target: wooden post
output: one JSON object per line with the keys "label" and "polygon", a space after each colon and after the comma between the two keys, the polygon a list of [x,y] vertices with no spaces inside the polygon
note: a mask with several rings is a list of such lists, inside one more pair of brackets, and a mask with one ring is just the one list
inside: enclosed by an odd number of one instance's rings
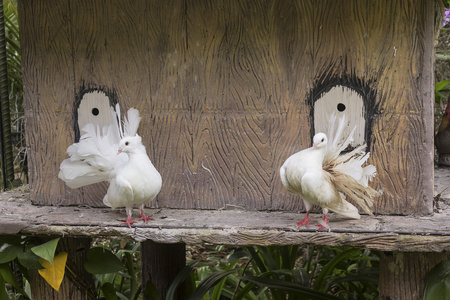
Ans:
{"label": "wooden post", "polygon": [[[30,271],[30,275],[31,295],[34,300],[55,300],[78,299],[96,299],[96,295],[94,279],[92,275],[85,271],[83,264],[86,260],[87,251],[90,249],[91,239],[89,238],[61,238],[58,245],[56,253],[63,251],[67,252],[68,256],[64,278],[60,287],[59,292],[56,291],[39,275],[37,270]],[[45,238],[44,242],[52,239],[50,238]],[[67,269],[69,268],[73,273],[73,274]]]}
{"label": "wooden post", "polygon": [[427,276],[430,271],[440,262],[447,259],[446,253],[429,253],[407,252],[382,252],[380,259],[380,275],[379,288],[380,292],[379,299],[386,300],[403,299],[416,300],[423,299],[423,294],[425,289]]}
{"label": "wooden post", "polygon": [[[170,244],[166,244],[156,243],[150,240],[141,243],[141,257],[142,279],[142,287],[145,294],[145,285],[149,280],[153,283],[160,293],[160,299],[165,299],[169,287],[175,277],[186,265],[186,248],[184,243]],[[184,292],[184,285],[178,288],[177,293],[174,299],[185,299]]]}

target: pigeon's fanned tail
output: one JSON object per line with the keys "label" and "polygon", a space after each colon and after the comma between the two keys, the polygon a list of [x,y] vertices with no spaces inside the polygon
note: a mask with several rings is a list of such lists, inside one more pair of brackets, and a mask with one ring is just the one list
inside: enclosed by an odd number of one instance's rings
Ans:
{"label": "pigeon's fanned tail", "polygon": [[120,108],[119,104],[116,104],[115,111],[111,107],[113,119],[117,119],[117,122],[113,125],[117,128],[121,138],[128,136],[136,136],[137,132],[141,118],[138,110],[134,108],[130,108],[127,112],[127,114],[124,119],[122,124]]}
{"label": "pigeon's fanned tail", "polygon": [[81,161],[70,161],[68,158],[61,163],[60,170],[58,177],[64,181],[65,181],[68,186],[73,189],[92,184],[97,183],[108,180],[109,178],[107,173],[96,170],[86,163]]}
{"label": "pigeon's fanned tail", "polygon": [[141,118],[139,115],[139,111],[137,109],[131,108],[127,111],[127,115],[124,119],[124,136],[135,136],[137,132]]}
{"label": "pigeon's fanned tail", "polygon": [[348,218],[355,219],[360,219],[360,215],[357,208],[350,203],[344,200],[340,201],[338,201],[332,202],[327,205],[327,208],[335,212]]}
{"label": "pigeon's fanned tail", "polygon": [[364,150],[366,146],[362,145],[347,153],[340,155],[347,147],[353,139],[353,135],[356,127],[355,126],[343,143],[339,143],[346,123],[346,117],[339,118],[338,130],[334,133],[334,123],[337,118],[333,115],[330,119],[330,125],[329,140],[332,141],[329,146],[323,162],[323,169],[330,174],[331,180],[337,189],[349,197],[355,203],[361,207],[367,214],[372,215],[373,198],[380,194],[375,190],[368,186],[368,182],[376,175],[376,167],[372,165],[362,166],[370,157],[370,153],[366,153]]}
{"label": "pigeon's fanned tail", "polygon": [[[104,181],[110,181],[115,175],[115,169],[119,166],[127,162],[128,158],[125,154],[118,155],[118,151],[119,143],[123,134],[120,118],[120,108],[117,104],[115,110],[111,106],[111,124],[102,128],[90,123],[82,128],[83,135],[81,137],[79,142],[69,146],[67,150],[69,157],[62,162],[60,166],[59,178],[66,182],[69,187],[75,188]],[[126,122],[125,129],[127,128],[129,122]],[[136,122],[132,122],[134,127]],[[136,128],[131,130],[138,130]]]}
{"label": "pigeon's fanned tail", "polygon": [[352,177],[342,173],[336,173],[332,175],[332,179],[337,189],[343,193],[351,199],[355,203],[363,209],[368,215],[373,215],[372,211],[373,205],[373,198],[378,195],[378,192],[372,188],[368,186],[366,187],[362,185],[353,178]]}

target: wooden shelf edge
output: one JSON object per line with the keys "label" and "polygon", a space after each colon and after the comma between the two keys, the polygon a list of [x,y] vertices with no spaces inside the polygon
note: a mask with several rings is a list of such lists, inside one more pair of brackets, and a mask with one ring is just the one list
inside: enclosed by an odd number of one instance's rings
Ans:
{"label": "wooden shelf edge", "polygon": [[[41,206],[32,205],[28,198],[28,193],[20,192],[8,192],[0,195],[0,234],[49,235],[79,237],[85,236],[96,237],[123,237],[141,241],[150,240],[162,243],[177,243],[182,242],[188,244],[205,243],[239,245],[266,245],[308,244],[332,246],[350,246],[384,251],[435,252],[450,250],[450,233],[449,210],[444,210],[431,216],[422,217],[400,216],[364,216],[359,220],[345,220],[336,215],[330,215],[331,231],[314,231],[315,226],[297,229],[295,223],[303,218],[303,213],[271,211],[217,210],[150,209],[146,211],[156,219],[148,223],[138,222],[130,228],[118,224],[126,219],[124,210],[114,210],[107,208]],[[319,214],[312,214],[313,221],[317,222],[323,217]]]}
{"label": "wooden shelf edge", "polygon": [[450,236],[421,235],[401,234],[395,232],[370,234],[364,233],[309,232],[301,231],[286,231],[274,229],[261,230],[240,228],[234,229],[190,229],[180,228],[172,229],[142,228],[108,227],[86,226],[42,225],[27,225],[15,234],[64,236],[79,237],[87,236],[92,237],[120,237],[130,238],[140,242],[150,240],[160,243],[179,243],[194,244],[205,243],[235,245],[259,245],[263,246],[276,245],[306,244],[326,246],[348,246],[383,251],[426,252],[442,252],[450,249]]}

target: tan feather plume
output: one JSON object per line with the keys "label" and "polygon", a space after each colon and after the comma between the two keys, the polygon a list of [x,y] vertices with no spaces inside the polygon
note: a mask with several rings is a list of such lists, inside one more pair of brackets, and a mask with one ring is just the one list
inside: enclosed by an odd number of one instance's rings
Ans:
{"label": "tan feather plume", "polygon": [[353,140],[353,136],[356,126],[347,138],[343,144],[339,143],[343,133],[343,128],[346,124],[346,116],[340,117],[338,128],[335,133],[334,126],[336,118],[334,114],[330,119],[330,124],[328,136],[330,137],[329,144],[323,163],[323,170],[330,174],[330,179],[338,190],[347,196],[353,202],[360,206],[367,214],[372,215],[373,203],[373,198],[381,194],[367,184],[376,174],[376,169],[373,165],[361,166],[366,162],[371,153],[365,153],[366,145],[362,145],[347,153],[341,155],[341,152],[344,151]]}

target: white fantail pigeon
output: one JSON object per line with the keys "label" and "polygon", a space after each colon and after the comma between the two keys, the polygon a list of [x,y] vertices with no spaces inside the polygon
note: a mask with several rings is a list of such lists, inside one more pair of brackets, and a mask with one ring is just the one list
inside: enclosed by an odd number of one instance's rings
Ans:
{"label": "white fantail pigeon", "polygon": [[146,222],[153,219],[146,216],[144,212],[144,205],[152,201],[160,191],[162,183],[161,175],[155,168],[147,155],[146,150],[141,138],[137,133],[140,120],[139,111],[133,108],[129,109],[122,125],[120,117],[120,108],[117,103],[115,111],[111,106],[112,123],[102,129],[90,123],[83,127],[84,134],[80,137],[80,141],[69,146],[67,152],[70,157],[61,162],[59,176],[71,188],[75,188],[104,181],[109,182],[109,187],[102,203],[112,208],[125,207],[127,214],[127,220],[119,225],[128,225],[131,229],[131,224],[135,222],[131,218],[133,205],[139,206],[141,213],[139,220]]}
{"label": "white fantail pigeon", "polygon": [[345,115],[340,119],[336,132],[334,126],[337,117],[333,114],[330,120],[328,140],[324,133],[317,133],[313,138],[313,146],[294,154],[287,159],[280,170],[280,175],[283,186],[292,194],[300,196],[303,200],[307,211],[305,217],[301,222],[297,222],[297,226],[310,225],[309,213],[314,203],[323,209],[324,222],[317,225],[318,229],[329,228],[327,216],[329,209],[350,219],[360,219],[358,209],[346,200],[344,195],[348,196],[355,203],[359,205],[367,214],[372,215],[373,198],[379,193],[367,185],[376,174],[376,168],[372,165],[362,167],[369,157],[370,153],[364,153],[365,145],[362,145],[347,153],[340,155],[353,140],[353,136],[356,126],[343,143],[341,140],[344,130],[347,125]]}

